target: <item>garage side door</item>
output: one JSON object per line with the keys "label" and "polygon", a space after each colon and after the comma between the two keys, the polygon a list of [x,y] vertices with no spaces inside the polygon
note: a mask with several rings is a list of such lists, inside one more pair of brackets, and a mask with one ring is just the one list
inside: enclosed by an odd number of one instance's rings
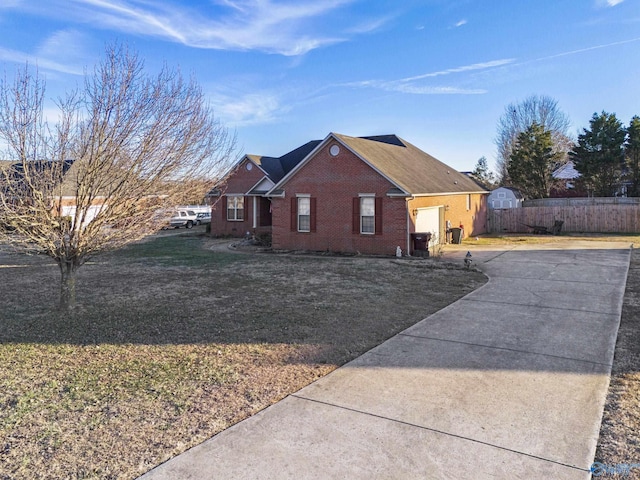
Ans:
{"label": "garage side door", "polygon": [[432,234],[431,243],[434,245],[439,243],[439,238],[441,230],[440,225],[440,220],[441,216],[440,211],[442,207],[430,207],[426,208],[417,208],[416,227],[415,226],[416,232],[422,233],[426,233],[428,232]]}

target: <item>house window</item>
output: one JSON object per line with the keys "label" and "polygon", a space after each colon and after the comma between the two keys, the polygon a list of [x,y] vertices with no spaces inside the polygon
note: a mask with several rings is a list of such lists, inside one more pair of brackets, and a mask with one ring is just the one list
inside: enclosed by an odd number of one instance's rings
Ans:
{"label": "house window", "polygon": [[359,194],[359,196],[353,198],[353,211],[352,234],[383,235],[382,221],[383,205],[383,197],[377,197],[373,194]]}
{"label": "house window", "polygon": [[244,221],[244,196],[227,196],[227,221]]}
{"label": "house window", "polygon": [[291,232],[316,232],[316,217],[317,215],[316,198],[312,197],[308,194],[297,194],[296,196],[291,198]]}
{"label": "house window", "polygon": [[498,198],[506,198],[506,193],[504,192],[498,192],[497,195]]}
{"label": "house window", "polygon": [[468,194],[466,200],[466,207],[467,211],[471,210],[471,196],[472,195]]}
{"label": "house window", "polygon": [[297,216],[298,232],[310,232],[311,226],[311,201],[310,197],[297,197]]}
{"label": "house window", "polygon": [[375,234],[375,197],[360,197],[360,233],[365,234]]}

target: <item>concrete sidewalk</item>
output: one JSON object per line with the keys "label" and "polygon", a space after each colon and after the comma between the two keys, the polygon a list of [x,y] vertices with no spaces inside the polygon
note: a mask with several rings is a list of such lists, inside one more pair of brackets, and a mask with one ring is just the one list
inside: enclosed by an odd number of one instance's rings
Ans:
{"label": "concrete sidewalk", "polygon": [[516,478],[587,479],[593,459],[608,385],[629,261],[628,243],[576,242],[563,244],[519,246],[510,250],[472,249],[474,264],[490,276],[488,284],[408,329],[327,376],[144,475],[145,480],[172,479],[298,479],[302,478],[389,479],[512,479]]}

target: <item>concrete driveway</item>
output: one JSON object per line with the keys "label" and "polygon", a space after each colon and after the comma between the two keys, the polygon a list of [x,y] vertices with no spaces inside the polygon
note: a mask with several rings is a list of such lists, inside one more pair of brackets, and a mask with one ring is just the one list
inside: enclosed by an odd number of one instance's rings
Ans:
{"label": "concrete driveway", "polygon": [[[629,262],[629,243],[578,242],[561,244],[520,246],[511,250],[472,248],[474,263],[490,277],[489,283],[305,388],[144,475],[142,479],[298,479],[302,478],[389,479],[588,479],[593,460],[608,385]],[[448,257],[461,259],[468,248],[447,252]],[[416,286],[416,294],[429,285]]]}

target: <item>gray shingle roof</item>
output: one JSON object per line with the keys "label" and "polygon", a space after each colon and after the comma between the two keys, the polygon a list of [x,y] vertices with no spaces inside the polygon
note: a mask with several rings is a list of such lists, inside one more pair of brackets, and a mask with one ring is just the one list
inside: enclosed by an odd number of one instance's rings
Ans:
{"label": "gray shingle roof", "polygon": [[406,141],[395,135],[388,135],[372,137],[352,137],[334,133],[333,136],[355,153],[362,159],[408,194],[417,195],[431,195],[447,193],[482,193],[486,191],[470,178],[450,167]]}
{"label": "gray shingle roof", "polygon": [[322,140],[313,140],[291,151],[280,157],[271,157],[252,155],[246,155],[263,169],[274,183],[278,182],[304,159]]}
{"label": "gray shingle roof", "polygon": [[[76,196],[75,183],[75,176],[77,173],[76,162],[73,160],[66,160],[62,162],[46,160],[35,160],[27,162],[28,170],[38,175],[38,177],[42,176],[41,181],[46,181],[49,188],[57,189],[57,194],[64,196]],[[1,160],[0,163],[0,170],[8,171],[13,180],[18,182],[22,182],[24,177],[24,167],[21,162]]]}

